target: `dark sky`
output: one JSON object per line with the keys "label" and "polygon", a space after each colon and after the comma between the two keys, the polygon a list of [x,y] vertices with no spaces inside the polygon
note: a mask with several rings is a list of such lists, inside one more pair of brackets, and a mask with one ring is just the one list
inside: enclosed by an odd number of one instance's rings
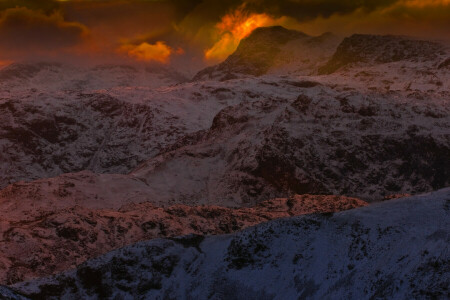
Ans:
{"label": "dark sky", "polygon": [[[27,58],[74,56],[89,60],[124,58],[145,61],[169,62],[195,53],[205,61],[223,59],[249,31],[241,28],[245,22],[251,24],[250,29],[259,26],[281,25],[315,35],[328,31],[344,35],[355,33],[397,34],[411,35],[434,39],[450,39],[450,0],[247,0],[109,0],[69,0],[65,1],[47,0],[0,0],[0,60],[16,60]],[[213,53],[205,57],[204,53]]]}

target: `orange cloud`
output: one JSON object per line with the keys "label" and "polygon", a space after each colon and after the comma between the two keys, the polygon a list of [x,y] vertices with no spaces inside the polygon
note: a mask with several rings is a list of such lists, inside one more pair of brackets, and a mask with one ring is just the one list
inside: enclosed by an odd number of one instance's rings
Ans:
{"label": "orange cloud", "polygon": [[179,55],[185,53],[181,48],[173,49],[167,45],[164,41],[159,41],[154,44],[150,44],[146,42],[144,42],[138,45],[124,45],[120,47],[119,52],[126,53],[130,57],[139,61],[144,61],[148,62],[155,61],[161,63],[168,63],[172,54],[177,54]]}
{"label": "orange cloud", "polygon": [[243,6],[235,11],[224,16],[222,18],[221,22],[216,25],[216,33],[218,37],[218,41],[210,48],[205,51],[205,58],[209,60],[222,60],[235,51],[241,40],[249,35],[254,30],[259,27],[271,26],[279,23],[279,19],[275,19],[264,13],[259,14],[246,12]]}

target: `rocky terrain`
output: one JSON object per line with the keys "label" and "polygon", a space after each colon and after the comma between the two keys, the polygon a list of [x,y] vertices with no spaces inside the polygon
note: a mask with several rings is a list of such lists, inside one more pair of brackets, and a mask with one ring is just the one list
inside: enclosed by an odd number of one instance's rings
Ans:
{"label": "rocky terrain", "polygon": [[12,287],[17,293],[35,299],[95,299],[99,298],[120,299],[124,298],[179,299],[297,299],[365,299],[390,298],[413,299],[444,299],[449,296],[448,285],[450,280],[449,239],[450,190],[446,189],[431,194],[389,201],[345,212],[294,217],[268,222],[231,235],[206,237],[195,235],[172,239],[161,239],[143,242],[117,250],[83,264],[76,269],[56,276],[18,284]]}
{"label": "rocky terrain", "polygon": [[[440,67],[448,56],[447,48],[436,44],[395,37],[374,37],[356,35],[345,40],[327,65],[339,64],[339,56],[353,57],[351,49],[363,48],[364,64],[351,63],[330,75],[277,75],[251,76],[224,81],[196,81],[175,86],[156,88],[122,87],[86,92],[67,92],[25,91],[5,95],[0,101],[0,114],[5,121],[0,125],[1,169],[0,187],[20,180],[30,180],[85,170],[101,173],[132,173],[127,177],[144,182],[142,193],[149,194],[159,204],[175,203],[239,205],[285,196],[290,193],[346,194],[374,201],[392,193],[420,193],[448,186],[449,126],[449,96],[448,67]],[[261,36],[271,40],[273,28],[265,36],[263,28],[256,32],[256,44],[261,43]],[[380,60],[380,53],[402,53],[408,49],[404,55],[399,54],[386,62]],[[311,38],[287,30],[286,34],[300,40]],[[251,35],[237,53],[242,52],[252,44]],[[360,45],[375,39],[365,49]],[[410,54],[414,45],[417,49]]]}
{"label": "rocky terrain", "polygon": [[[0,299],[42,298],[180,298],[182,292],[193,298],[228,299],[248,297],[257,299],[324,298],[446,298],[448,278],[448,189],[422,196],[411,196],[450,187],[450,115],[449,46],[441,42],[430,42],[395,36],[353,35],[343,40],[331,34],[314,37],[280,27],[256,29],[225,62],[199,72],[192,81],[167,68],[112,65],[84,68],[52,63],[13,64],[0,70],[0,283],[7,284],[75,269],[55,277],[13,285],[13,290],[0,286]],[[335,215],[330,212],[350,209],[383,200],[387,201]],[[294,217],[319,212],[327,214]],[[238,281],[246,277],[245,286]]]}
{"label": "rocky terrain", "polygon": [[46,276],[76,267],[80,263],[115,249],[144,240],[162,237],[172,237],[190,234],[205,235],[227,234],[274,219],[313,213],[328,213],[346,210],[367,205],[363,200],[338,196],[295,195],[296,196],[265,201],[254,207],[233,209],[215,206],[193,206],[180,205],[163,208],[157,207],[147,202],[145,203],[124,205],[118,210],[92,209],[81,206],[70,207],[65,209],[54,210],[50,213],[42,213],[26,220],[7,216],[0,221],[0,270],[0,283],[9,284],[33,278]]}

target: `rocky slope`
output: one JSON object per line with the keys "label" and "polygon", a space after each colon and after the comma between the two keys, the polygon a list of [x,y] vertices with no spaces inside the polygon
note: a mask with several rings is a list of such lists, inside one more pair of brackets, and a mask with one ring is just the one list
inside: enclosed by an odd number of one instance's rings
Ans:
{"label": "rocky slope", "polygon": [[262,224],[231,235],[207,237],[193,236],[147,241],[117,250],[83,264],[76,269],[56,276],[14,285],[14,291],[34,299],[150,298],[155,299],[294,299],[299,297],[303,299],[444,299],[450,296],[448,289],[450,261],[449,240],[450,190],[446,189],[431,194],[388,201],[363,208],[332,214],[318,214],[282,219]]}
{"label": "rocky slope", "polygon": [[297,195],[287,199],[283,198],[266,201],[254,207],[233,209],[215,206],[203,206],[193,207],[180,205],[163,208],[157,207],[148,202],[126,205],[117,210],[95,209],[78,206],[61,209],[55,209],[49,213],[41,213],[25,220],[6,215],[0,222],[0,270],[0,283],[9,284],[34,278],[46,276],[73,268],[80,263],[115,249],[141,241],[161,237],[172,237],[190,234],[206,235],[231,233],[273,219],[312,213],[341,211],[367,205],[362,200],[337,196],[327,196]]}

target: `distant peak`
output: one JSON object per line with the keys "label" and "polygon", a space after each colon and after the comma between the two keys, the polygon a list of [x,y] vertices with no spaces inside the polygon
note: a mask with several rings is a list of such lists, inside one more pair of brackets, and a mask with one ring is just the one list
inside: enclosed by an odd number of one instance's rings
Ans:
{"label": "distant peak", "polygon": [[330,74],[335,72],[341,68],[355,63],[376,64],[387,63],[399,61],[429,61],[437,58],[437,54],[443,47],[439,44],[434,42],[421,40],[403,36],[387,35],[359,34],[354,34],[349,37],[345,38],[339,46],[330,61],[323,67],[319,71],[320,74]]}

